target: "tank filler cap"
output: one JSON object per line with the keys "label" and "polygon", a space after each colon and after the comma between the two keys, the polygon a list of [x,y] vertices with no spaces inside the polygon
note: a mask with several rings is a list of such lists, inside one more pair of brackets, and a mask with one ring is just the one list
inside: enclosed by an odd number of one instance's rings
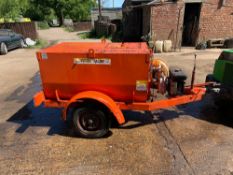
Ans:
{"label": "tank filler cap", "polygon": [[89,49],[88,53],[88,57],[91,58],[95,58],[95,53],[94,49]]}

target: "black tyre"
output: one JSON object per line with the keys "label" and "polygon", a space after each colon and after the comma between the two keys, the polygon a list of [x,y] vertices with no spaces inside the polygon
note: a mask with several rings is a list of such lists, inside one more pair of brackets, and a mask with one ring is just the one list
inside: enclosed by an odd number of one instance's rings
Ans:
{"label": "black tyre", "polygon": [[210,82],[214,82],[215,80],[214,76],[212,75],[214,74],[208,74],[206,77],[205,83],[206,81],[206,83]]}
{"label": "black tyre", "polygon": [[77,135],[81,137],[90,138],[100,138],[106,135],[109,131],[109,122],[108,118],[103,111],[96,109],[95,109],[88,107],[83,107],[75,110],[73,114],[73,120],[74,130],[76,134]]}
{"label": "black tyre", "polygon": [[[212,82],[216,82],[215,78],[214,78],[213,74],[208,74],[206,77],[206,78],[205,82],[208,83]],[[209,85],[204,86],[207,88],[207,92],[208,92],[212,89],[210,88],[213,87],[211,84]]]}
{"label": "black tyre", "polygon": [[5,43],[1,43],[0,46],[0,54],[4,55],[8,53],[8,49]]}

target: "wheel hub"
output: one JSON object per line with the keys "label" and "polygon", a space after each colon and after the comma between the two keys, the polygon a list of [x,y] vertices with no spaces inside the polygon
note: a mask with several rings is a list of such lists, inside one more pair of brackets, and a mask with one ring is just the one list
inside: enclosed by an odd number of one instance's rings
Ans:
{"label": "wheel hub", "polygon": [[90,131],[96,131],[100,129],[100,120],[98,116],[87,114],[85,114],[81,116],[81,124],[84,129]]}

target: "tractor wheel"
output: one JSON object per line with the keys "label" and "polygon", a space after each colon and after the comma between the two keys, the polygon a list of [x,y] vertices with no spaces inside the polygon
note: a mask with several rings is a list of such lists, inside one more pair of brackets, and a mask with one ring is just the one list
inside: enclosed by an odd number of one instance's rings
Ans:
{"label": "tractor wheel", "polygon": [[205,83],[206,81],[206,83],[210,82],[214,82],[215,80],[213,74],[208,74],[206,77]]}
{"label": "tractor wheel", "polygon": [[76,134],[77,135],[81,137],[90,138],[100,138],[106,135],[109,131],[109,123],[108,118],[103,111],[96,109],[95,109],[88,107],[83,107],[75,110],[73,114],[73,120],[74,130]]}
{"label": "tractor wheel", "polygon": [[[206,82],[207,83],[212,82],[216,82],[216,81],[213,74],[208,74],[206,77],[205,83]],[[212,85],[206,85],[207,90],[211,90],[210,89]]]}
{"label": "tractor wheel", "polygon": [[4,55],[8,53],[8,51],[7,47],[5,43],[1,43],[0,46],[0,54]]}

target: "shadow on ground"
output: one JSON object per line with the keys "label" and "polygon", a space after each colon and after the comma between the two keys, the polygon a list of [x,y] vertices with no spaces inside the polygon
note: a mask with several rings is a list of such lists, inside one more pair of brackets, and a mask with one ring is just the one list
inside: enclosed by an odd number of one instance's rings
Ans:
{"label": "shadow on ground", "polygon": [[[43,108],[42,106],[38,108],[34,108],[32,101],[28,102],[32,99],[33,95],[41,89],[40,85],[41,83],[39,72],[38,72],[30,78],[30,83],[24,86],[17,87],[15,91],[4,100],[7,101],[15,101],[18,103],[28,104],[21,109],[8,119],[8,123],[9,122],[20,124],[20,127],[15,131],[18,133],[24,133],[28,127],[49,127],[48,135],[52,135],[57,134],[67,136],[72,136],[74,135],[72,131],[61,119],[61,109],[53,109]],[[214,123],[222,124],[229,127],[233,127],[233,114],[226,114],[224,110],[219,110],[212,103],[213,100],[207,95],[205,99],[201,101],[190,104],[179,106],[175,110],[174,108],[161,110],[152,112],[144,112],[128,111],[124,111],[124,115],[126,119],[127,123],[122,126],[113,125],[120,129],[131,129],[169,120],[177,118],[181,115],[185,115],[193,117],[199,119]],[[229,107],[233,106],[231,103]],[[112,135],[110,132],[108,136]]]}
{"label": "shadow on ground", "polygon": [[19,103],[28,103],[36,92],[38,92],[41,88],[40,83],[41,85],[41,81],[39,72],[38,72],[33,75],[34,76],[30,79],[30,83],[29,84],[20,86],[15,89],[5,100],[6,101],[15,101]]}
{"label": "shadow on ground", "polygon": [[[213,100],[211,96],[207,94],[203,100],[198,102],[190,103],[191,104],[181,105],[176,107],[176,111],[174,108],[168,109],[164,109],[156,111],[143,113],[138,112],[128,111],[124,113],[126,120],[136,122],[136,124],[125,125],[120,128],[125,129],[130,129],[134,128],[153,123],[157,123],[163,121],[171,120],[177,118],[182,115],[185,116],[190,116],[194,118],[217,124],[220,124],[233,128],[233,112],[232,108],[233,104],[228,104],[225,109],[219,108],[213,104]],[[231,109],[229,110],[226,109]]]}
{"label": "shadow on ground", "polygon": [[[18,111],[6,121],[16,123],[21,125],[16,129],[16,131],[15,132],[23,134],[30,127],[45,127],[49,128],[47,135],[51,136],[55,135],[59,135],[71,137],[75,137],[75,135],[68,122],[64,122],[61,118],[61,114],[62,110],[60,109],[50,108],[46,108],[41,105],[40,107],[35,108],[33,105],[33,101],[30,101],[30,102]],[[107,137],[111,136],[112,134],[110,131],[109,132],[106,136]]]}
{"label": "shadow on ground", "polygon": [[231,102],[224,107],[226,108],[221,108],[215,105],[212,96],[209,94],[207,94],[203,100],[199,102],[197,102],[187,105],[183,105],[178,107],[179,111],[179,115],[188,115],[198,119],[204,120],[212,123],[225,125],[225,126],[233,128],[233,113],[232,106],[233,106],[232,102]]}
{"label": "shadow on ground", "polygon": [[60,120],[59,116],[61,111],[60,109],[56,109],[44,108],[42,106],[37,108],[34,108],[33,103],[32,101],[26,105],[18,111],[11,117],[6,121],[11,122],[12,122],[20,124],[20,127],[15,131],[18,133],[23,133],[30,127],[48,127],[50,128],[47,134],[49,135],[58,134],[63,134],[65,127],[64,123]]}
{"label": "shadow on ground", "polygon": [[[120,129],[131,129],[169,120],[177,118],[181,115],[187,115],[198,119],[203,120],[210,122],[224,125],[233,128],[233,118],[229,116],[222,116],[221,113],[214,105],[207,103],[209,99],[202,100],[203,101],[177,107],[177,110],[173,109],[167,109],[151,112],[126,111],[123,112],[127,122],[122,126],[118,126],[114,125],[113,127]],[[61,120],[61,109],[57,109],[45,108],[42,106],[35,108],[33,107],[33,103],[32,101],[25,106],[8,119],[8,122],[12,122],[20,124],[20,127],[15,131],[18,133],[24,133],[28,127],[48,127],[49,129],[47,134],[51,136],[55,134],[72,137],[75,135],[72,130],[66,123]],[[112,135],[111,131],[106,137],[108,137]]]}

